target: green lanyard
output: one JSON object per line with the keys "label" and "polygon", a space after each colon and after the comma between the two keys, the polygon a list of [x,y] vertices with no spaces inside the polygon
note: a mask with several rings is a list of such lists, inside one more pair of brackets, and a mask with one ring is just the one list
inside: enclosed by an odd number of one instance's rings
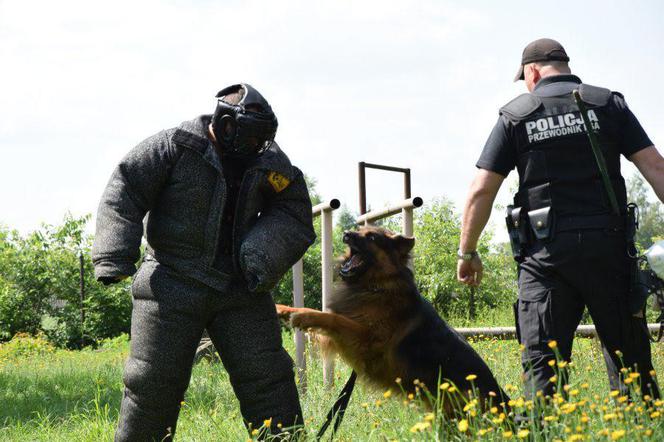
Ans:
{"label": "green lanyard", "polygon": [[604,156],[600,148],[596,133],[592,126],[588,116],[588,112],[585,104],[580,97],[578,90],[575,89],[572,93],[581,114],[595,159],[602,177],[603,183],[609,198],[610,205],[615,215],[620,215],[617,199],[612,185],[609,178]]}

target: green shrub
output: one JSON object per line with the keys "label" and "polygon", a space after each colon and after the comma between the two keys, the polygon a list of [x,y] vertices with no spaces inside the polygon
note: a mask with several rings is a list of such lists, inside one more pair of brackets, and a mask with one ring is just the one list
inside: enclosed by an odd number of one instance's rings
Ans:
{"label": "green shrub", "polygon": [[[92,238],[85,234],[85,227],[90,217],[75,218],[68,215],[60,226],[43,225],[39,230],[23,236],[14,231],[0,230],[0,341],[11,339],[16,333],[35,334],[41,332],[54,344],[61,347],[77,348],[89,344],[94,344],[99,340],[129,332],[131,307],[128,282],[106,287],[95,281],[93,266],[89,257]],[[82,255],[83,262],[84,299],[81,301],[80,284],[80,260]]]}
{"label": "green shrub", "polygon": [[41,334],[34,336],[22,333],[18,333],[10,340],[4,343],[0,343],[0,360],[42,356],[46,354],[54,353],[55,349],[51,343]]}

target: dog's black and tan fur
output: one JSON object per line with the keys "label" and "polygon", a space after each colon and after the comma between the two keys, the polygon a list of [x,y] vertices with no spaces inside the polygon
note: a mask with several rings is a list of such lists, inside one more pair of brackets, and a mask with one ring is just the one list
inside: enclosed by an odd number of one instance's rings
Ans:
{"label": "dog's black and tan fur", "polygon": [[394,383],[398,377],[404,390],[414,390],[414,381],[419,380],[434,392],[440,380],[452,381],[462,394],[473,387],[466,377],[471,373],[478,377],[472,382],[483,400],[492,399],[493,403],[508,401],[507,396],[499,386],[487,365],[465,340],[442,320],[430,303],[419,294],[412,273],[407,265],[414,240],[377,227],[363,227],[357,232],[346,232],[343,239],[349,248],[342,261],[339,272],[342,280],[336,285],[329,303],[329,312],[277,305],[279,315],[290,319],[292,326],[303,329],[314,329],[329,338],[324,343],[328,349],[337,353],[362,377],[382,388],[401,388]]}

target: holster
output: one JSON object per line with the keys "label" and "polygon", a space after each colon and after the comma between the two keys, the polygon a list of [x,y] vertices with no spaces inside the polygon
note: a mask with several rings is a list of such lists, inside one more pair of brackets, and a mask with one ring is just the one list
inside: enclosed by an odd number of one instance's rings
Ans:
{"label": "holster", "polygon": [[524,256],[523,252],[523,248],[526,242],[523,234],[521,233],[523,229],[522,230],[521,207],[516,208],[512,205],[508,205],[506,211],[506,218],[505,218],[513,257],[515,261],[520,262],[522,261]]}
{"label": "holster", "polygon": [[631,203],[627,206],[625,222],[626,222],[625,229],[627,244],[627,252],[629,260],[629,271],[630,283],[628,297],[628,307],[631,315],[638,315],[642,313],[650,293],[650,285],[651,279],[649,274],[649,270],[643,268],[642,264],[642,260],[638,255],[638,251],[635,244],[635,237],[638,226],[638,205]]}

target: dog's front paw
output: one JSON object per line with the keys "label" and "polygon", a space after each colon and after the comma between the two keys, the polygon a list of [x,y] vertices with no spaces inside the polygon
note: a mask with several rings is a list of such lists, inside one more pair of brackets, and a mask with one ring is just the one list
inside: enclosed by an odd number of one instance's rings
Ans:
{"label": "dog's front paw", "polygon": [[294,312],[290,314],[290,323],[293,328],[306,329],[312,327],[311,315],[308,313],[302,313]]}
{"label": "dog's front paw", "polygon": [[280,304],[276,304],[275,306],[276,308],[277,314],[280,318],[285,320],[288,321],[295,308]]}

